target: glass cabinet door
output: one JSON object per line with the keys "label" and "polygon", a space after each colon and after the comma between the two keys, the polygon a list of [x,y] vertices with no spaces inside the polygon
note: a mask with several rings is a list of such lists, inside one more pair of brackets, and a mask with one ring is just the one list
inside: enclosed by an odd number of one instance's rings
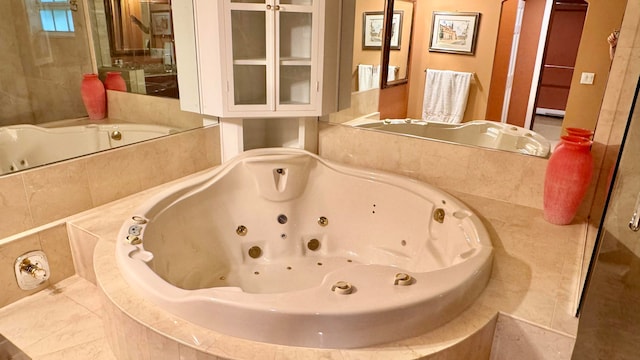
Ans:
{"label": "glass cabinet door", "polygon": [[[272,32],[272,16],[266,7],[265,1],[231,0],[230,20],[231,24],[231,33],[233,92],[233,104],[238,105],[270,105],[268,90],[272,85],[268,75],[272,67],[269,60],[274,57],[270,54],[271,50],[268,46],[268,38]],[[239,4],[234,6],[234,3],[246,3],[247,5]]]}
{"label": "glass cabinet door", "polygon": [[316,56],[317,40],[318,35],[314,28],[314,0],[229,0],[227,16],[231,25],[230,47],[232,52],[230,90],[233,94],[233,102],[229,105],[236,111],[269,110],[305,110],[313,108],[317,84],[316,66],[313,60]]}
{"label": "glass cabinet door", "polygon": [[280,8],[276,15],[278,46],[278,71],[277,76],[278,90],[278,95],[277,105],[311,105],[316,81],[313,69],[314,47],[313,14],[313,0],[279,0]]}

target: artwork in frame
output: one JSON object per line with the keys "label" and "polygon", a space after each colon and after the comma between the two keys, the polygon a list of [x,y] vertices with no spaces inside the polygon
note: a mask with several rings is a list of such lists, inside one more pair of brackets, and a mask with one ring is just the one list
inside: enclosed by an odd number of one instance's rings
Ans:
{"label": "artwork in frame", "polygon": [[433,12],[431,34],[429,52],[439,52],[472,55],[475,53],[477,38],[480,13],[474,12]]}
{"label": "artwork in frame", "polygon": [[[384,12],[380,11],[374,12],[363,12],[362,46],[363,50],[379,50],[382,48],[384,21]],[[401,43],[403,10],[393,12],[390,49],[395,50],[400,50]]]}
{"label": "artwork in frame", "polygon": [[162,35],[172,35],[171,13],[168,11],[161,11],[157,12],[152,12],[151,22],[152,28],[152,34],[157,36]]}

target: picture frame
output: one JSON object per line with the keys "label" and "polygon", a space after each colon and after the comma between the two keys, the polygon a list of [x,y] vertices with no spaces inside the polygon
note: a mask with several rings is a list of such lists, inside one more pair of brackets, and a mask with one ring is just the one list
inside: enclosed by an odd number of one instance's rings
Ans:
{"label": "picture frame", "polygon": [[169,11],[160,11],[156,12],[151,12],[151,31],[153,35],[157,36],[172,35],[171,12]]}
{"label": "picture frame", "polygon": [[[384,12],[380,11],[375,11],[373,12],[364,12],[363,15],[362,40],[362,50],[379,50],[382,48],[384,24]],[[391,50],[400,50],[401,44],[402,30],[403,10],[399,10],[394,12],[392,22],[392,33],[390,47]]]}
{"label": "picture frame", "polygon": [[476,12],[449,12],[433,11],[432,24],[429,48],[429,52],[438,52],[469,55],[474,55],[477,41],[480,13]]}

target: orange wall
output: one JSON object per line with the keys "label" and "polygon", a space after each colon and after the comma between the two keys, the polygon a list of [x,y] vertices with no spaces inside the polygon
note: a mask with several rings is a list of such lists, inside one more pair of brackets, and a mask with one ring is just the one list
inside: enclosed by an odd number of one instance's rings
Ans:
{"label": "orange wall", "polygon": [[354,33],[354,48],[352,74],[352,91],[356,91],[357,87],[357,68],[359,64],[378,65],[381,63],[381,50],[363,50],[362,47],[363,13],[373,11],[384,11],[385,4],[385,0],[357,0],[356,5]]}
{"label": "orange wall", "polygon": [[[484,119],[487,107],[489,90],[501,8],[501,1],[452,0],[420,0],[416,2],[414,28],[414,38],[412,47],[407,116],[413,118],[421,118],[425,76],[425,69],[430,68],[434,69],[472,72],[476,75],[472,81],[466,110],[463,121],[478,119]],[[429,52],[429,44],[433,11],[454,11],[477,12],[481,13],[478,29],[478,37],[475,55],[465,55]]]}
{"label": "orange wall", "polygon": [[[564,120],[563,127],[579,127],[591,129],[595,128],[608,78],[611,61],[609,57],[607,37],[615,29],[620,29],[624,12],[627,4],[627,0],[587,0],[589,5],[574,71]],[[595,73],[595,80],[593,85],[583,85],[579,84],[582,71]]]}
{"label": "orange wall", "polygon": [[501,120],[504,98],[512,45],[514,28],[516,20],[518,0],[502,0],[502,12],[499,26],[499,30],[494,59],[492,76],[489,89],[487,110],[485,119],[497,121]]}
{"label": "orange wall", "polygon": [[531,89],[533,75],[538,48],[542,22],[545,8],[546,0],[526,0],[525,9],[522,24],[522,29],[518,49],[513,82],[507,119],[507,123],[519,126],[524,126],[526,119],[526,115]]}

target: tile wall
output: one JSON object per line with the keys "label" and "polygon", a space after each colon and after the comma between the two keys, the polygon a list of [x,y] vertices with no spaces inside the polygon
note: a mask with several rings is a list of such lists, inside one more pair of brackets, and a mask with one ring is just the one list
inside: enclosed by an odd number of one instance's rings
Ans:
{"label": "tile wall", "polygon": [[[215,126],[197,129],[120,148],[0,177],[0,266],[0,307],[61,280],[75,273],[66,225],[61,219],[221,163],[219,129]],[[110,94],[110,107],[115,115],[131,121],[150,122],[149,117],[163,121],[168,125],[190,127],[202,122],[202,117],[179,111],[178,100],[157,98],[125,93]],[[35,291],[22,291],[16,284],[13,268],[15,259],[26,252],[40,249],[45,251],[50,262],[52,278]],[[80,270],[85,269],[81,264],[76,264]],[[86,272],[82,275],[90,278],[90,273]]]}
{"label": "tile wall", "polygon": [[542,209],[542,192],[547,159],[500,151],[421,140],[416,138],[373,131],[345,126],[322,123],[320,129],[319,154],[326,158],[344,163],[388,171],[417,179],[451,192],[461,192],[530,207]]}

